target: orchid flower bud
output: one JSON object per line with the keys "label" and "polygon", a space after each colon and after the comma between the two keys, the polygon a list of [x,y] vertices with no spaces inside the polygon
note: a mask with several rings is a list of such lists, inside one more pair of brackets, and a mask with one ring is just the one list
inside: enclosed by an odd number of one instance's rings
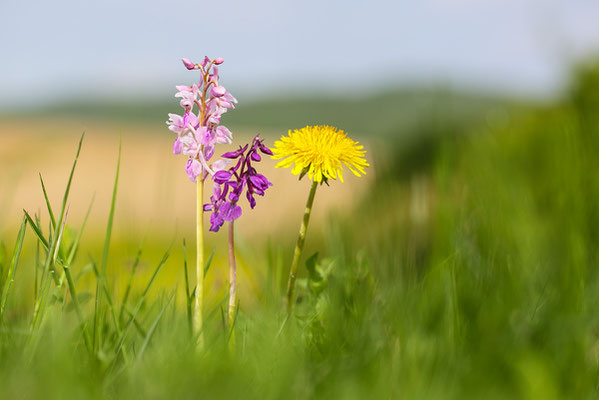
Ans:
{"label": "orchid flower bud", "polygon": [[221,97],[225,95],[226,93],[226,89],[222,86],[213,86],[211,90],[211,94],[215,97]]}
{"label": "orchid flower bud", "polygon": [[188,59],[186,58],[182,58],[181,60],[186,68],[189,70],[191,70],[196,69],[196,68],[195,64]]}

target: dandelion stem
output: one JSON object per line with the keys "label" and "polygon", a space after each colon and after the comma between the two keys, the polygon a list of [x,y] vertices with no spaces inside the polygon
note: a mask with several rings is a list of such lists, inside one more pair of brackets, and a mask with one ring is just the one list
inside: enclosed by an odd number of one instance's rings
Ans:
{"label": "dandelion stem", "polygon": [[197,179],[197,209],[196,238],[196,252],[197,256],[196,271],[195,305],[193,322],[194,332],[197,336],[197,343],[199,348],[203,348],[203,332],[202,319],[203,297],[204,265],[204,257],[203,212],[203,202],[204,180],[199,177]]}
{"label": "dandelion stem", "polygon": [[236,303],[236,265],[234,243],[234,221],[229,221],[229,249],[228,247],[229,254],[229,297],[228,320],[228,326],[230,333],[229,344],[233,349],[234,345],[234,327]]}
{"label": "dandelion stem", "polygon": [[302,251],[304,246],[307,229],[313,204],[318,182],[314,181],[311,188],[307,202],[298,238],[294,252],[294,256],[291,267],[289,276],[287,294],[287,313],[290,314],[293,306],[293,296],[297,270]]}

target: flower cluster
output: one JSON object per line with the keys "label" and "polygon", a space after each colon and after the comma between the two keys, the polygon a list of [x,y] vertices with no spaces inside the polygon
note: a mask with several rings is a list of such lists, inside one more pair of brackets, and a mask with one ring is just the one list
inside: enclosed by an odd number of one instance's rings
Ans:
{"label": "flower cluster", "polygon": [[235,151],[226,153],[221,156],[229,160],[238,159],[234,167],[216,172],[213,177],[214,182],[213,193],[211,197],[211,203],[204,205],[204,211],[212,211],[210,231],[217,232],[225,221],[232,221],[238,218],[242,212],[237,203],[245,190],[247,199],[252,209],[257,205],[254,195],[263,196],[265,192],[272,184],[264,175],[257,173],[256,169],[252,166],[252,162],[260,162],[262,158],[259,152],[269,155],[274,153],[256,136],[253,140],[251,146],[248,151],[249,143]]}
{"label": "flower cluster", "polygon": [[[169,114],[168,128],[177,134],[173,147],[173,154],[182,154],[188,156],[187,164],[185,169],[190,180],[195,183],[199,175],[204,180],[207,173],[212,174],[227,167],[230,162],[229,160],[219,160],[209,165],[210,160],[214,153],[215,144],[232,143],[232,132],[224,126],[219,125],[223,113],[232,108],[237,101],[224,87],[219,85],[218,65],[222,64],[224,60],[220,58],[211,60],[206,56],[201,63],[195,64],[187,59],[181,59],[187,70],[200,70],[203,78],[196,84],[189,86],[176,86],[177,92],[174,97],[180,98],[180,104],[184,111],[183,115]],[[196,105],[199,111],[193,111]]]}
{"label": "flower cluster", "polygon": [[300,179],[307,173],[309,178],[315,182],[325,182],[329,179],[339,179],[343,183],[342,164],[346,165],[352,173],[359,177],[365,173],[365,168],[370,166],[364,157],[365,152],[364,147],[351,139],[341,130],[333,127],[321,125],[323,126],[307,126],[299,130],[289,131],[288,136],[283,136],[280,141],[275,142],[273,150],[274,154],[273,159],[282,159],[274,168],[294,166],[291,171],[294,175],[300,175]]}

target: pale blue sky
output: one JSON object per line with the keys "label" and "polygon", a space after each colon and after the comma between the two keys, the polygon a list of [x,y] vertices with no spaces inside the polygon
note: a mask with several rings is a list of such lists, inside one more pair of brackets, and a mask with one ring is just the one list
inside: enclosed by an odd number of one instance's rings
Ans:
{"label": "pale blue sky", "polygon": [[171,1],[159,0],[101,1],[69,0],[0,0],[0,106],[35,104],[71,97],[80,98],[100,96],[116,98],[172,96],[173,85],[197,79],[180,64],[181,57],[199,60],[205,55],[226,58],[221,70],[221,82],[239,97],[247,99],[274,94],[282,96],[288,91],[343,91],[355,93],[408,83],[455,84],[519,94],[543,94],[558,88],[567,76],[568,67],[574,60],[599,49],[599,0],[524,0],[316,1]]}

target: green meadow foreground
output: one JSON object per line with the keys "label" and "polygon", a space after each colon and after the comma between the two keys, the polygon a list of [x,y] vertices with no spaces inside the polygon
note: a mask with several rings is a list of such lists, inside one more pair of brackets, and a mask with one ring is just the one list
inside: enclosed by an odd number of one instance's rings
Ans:
{"label": "green meadow foreground", "polygon": [[[282,302],[297,228],[308,188],[286,172],[265,198],[281,196],[258,214],[261,222],[253,231],[248,221],[241,218],[238,250],[243,272],[239,277],[240,307],[235,326],[235,349],[227,346],[225,234],[210,237],[207,249],[217,248],[206,277],[205,348],[199,351],[191,335],[184,263],[193,264],[193,223],[175,215],[179,200],[166,167],[136,211],[131,205],[134,165],[125,166],[132,156],[135,137],[124,126],[121,172],[114,213],[110,213],[113,181],[96,188],[91,173],[95,167],[114,179],[119,141],[114,134],[99,153],[99,138],[86,137],[72,183],[97,189],[93,218],[78,238],[93,191],[80,192],[65,203],[69,208],[56,274],[61,286],[40,285],[46,259],[45,245],[51,249],[50,221],[41,189],[10,197],[11,183],[2,178],[2,203],[7,211],[22,202],[39,228],[37,234],[28,223],[18,264],[12,262],[22,214],[4,211],[1,221],[0,283],[3,311],[0,318],[0,398],[76,398],[284,398],[529,399],[596,398],[599,394],[599,276],[597,248],[599,237],[599,70],[583,70],[568,92],[551,104],[503,107],[476,121],[435,116],[422,120],[410,135],[367,138],[368,179],[334,183],[316,193],[316,209],[300,267],[296,307],[288,320]],[[61,151],[48,155],[66,164],[61,176],[45,184],[57,222],[78,137],[72,133]],[[49,286],[47,303],[35,308],[35,297]],[[114,215],[113,238],[105,240],[110,215]],[[69,265],[72,288],[61,265]],[[102,158],[86,168],[86,159]],[[10,152],[17,163],[19,147]],[[3,144],[10,139],[2,127]],[[83,330],[90,332],[90,349]],[[120,203],[131,212],[119,212]]]}

